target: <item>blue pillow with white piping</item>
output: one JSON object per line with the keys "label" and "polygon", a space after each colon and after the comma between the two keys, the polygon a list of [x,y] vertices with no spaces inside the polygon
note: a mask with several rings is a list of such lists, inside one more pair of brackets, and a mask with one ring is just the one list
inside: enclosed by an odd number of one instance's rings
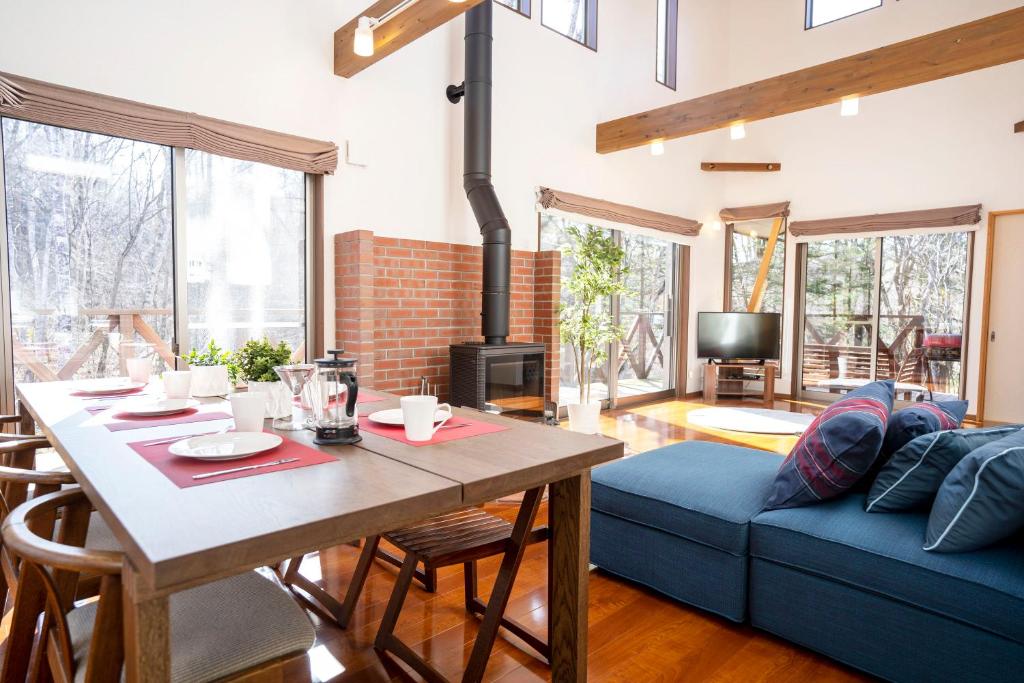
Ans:
{"label": "blue pillow with white piping", "polygon": [[871,486],[865,502],[865,510],[869,512],[893,512],[926,509],[931,503],[946,477],[963,458],[973,451],[991,442],[998,441],[1020,430],[1024,425],[1009,425],[1000,427],[940,431],[918,436],[895,452],[879,471]]}
{"label": "blue pillow with white piping", "polygon": [[879,459],[881,465],[901,448],[919,436],[935,432],[959,429],[968,409],[968,402],[960,399],[950,401],[922,401],[894,412],[888,424]]}
{"label": "blue pillow with white piping", "polygon": [[938,552],[964,552],[980,549],[1012,535],[1024,526],[1024,429],[977,449],[961,460],[945,479],[936,496],[927,525],[924,550]]}

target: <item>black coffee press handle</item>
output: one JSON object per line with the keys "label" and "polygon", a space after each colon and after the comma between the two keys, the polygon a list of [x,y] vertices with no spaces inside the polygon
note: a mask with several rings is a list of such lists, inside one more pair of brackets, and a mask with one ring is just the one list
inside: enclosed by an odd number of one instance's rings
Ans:
{"label": "black coffee press handle", "polygon": [[354,416],[358,392],[358,385],[357,378],[352,373],[341,373],[340,381],[345,384],[347,388],[346,408],[346,414],[349,418]]}

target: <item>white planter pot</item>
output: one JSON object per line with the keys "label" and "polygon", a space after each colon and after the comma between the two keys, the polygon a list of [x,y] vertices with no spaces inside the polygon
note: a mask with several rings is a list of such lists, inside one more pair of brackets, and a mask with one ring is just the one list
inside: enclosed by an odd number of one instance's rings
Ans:
{"label": "white planter pot", "polygon": [[292,395],[281,381],[271,382],[262,382],[250,381],[247,386],[249,392],[266,394],[267,404],[265,418],[282,418],[292,416]]}
{"label": "white planter pot", "polygon": [[585,434],[593,434],[599,432],[599,418],[601,406],[600,401],[594,401],[584,404],[571,404],[567,406],[570,428],[572,431]]}
{"label": "white planter pot", "polygon": [[841,356],[837,358],[838,376],[840,378],[844,378],[847,376],[849,359],[845,356]]}
{"label": "white planter pot", "polygon": [[190,370],[192,374],[191,383],[191,392],[193,397],[201,397],[224,396],[229,392],[230,386],[227,366],[222,365],[218,366],[191,366]]}

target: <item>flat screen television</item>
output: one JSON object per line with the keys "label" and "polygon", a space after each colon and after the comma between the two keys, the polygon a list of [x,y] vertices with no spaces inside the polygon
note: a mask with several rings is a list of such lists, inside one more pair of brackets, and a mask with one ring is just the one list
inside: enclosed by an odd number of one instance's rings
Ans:
{"label": "flat screen television", "polygon": [[697,355],[701,358],[728,360],[748,360],[759,361],[780,359],[781,313],[715,312],[698,312],[698,331]]}

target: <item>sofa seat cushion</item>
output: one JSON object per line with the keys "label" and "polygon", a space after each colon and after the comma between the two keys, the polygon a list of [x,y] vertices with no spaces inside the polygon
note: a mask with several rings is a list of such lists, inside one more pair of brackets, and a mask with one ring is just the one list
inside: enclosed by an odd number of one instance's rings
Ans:
{"label": "sofa seat cushion", "polygon": [[764,451],[701,441],[688,441],[658,449],[596,468],[592,475],[592,509],[647,526],[737,555],[745,555],[748,549],[749,521],[762,507],[782,459],[780,455]]}
{"label": "sofa seat cushion", "polygon": [[922,545],[928,517],[925,513],[873,514],[863,512],[864,495],[851,495],[819,506],[764,512],[751,521],[751,556],[801,570],[915,606],[989,631],[1024,644],[1024,543],[1018,538],[976,552],[956,554],[937,554],[924,551]]}

